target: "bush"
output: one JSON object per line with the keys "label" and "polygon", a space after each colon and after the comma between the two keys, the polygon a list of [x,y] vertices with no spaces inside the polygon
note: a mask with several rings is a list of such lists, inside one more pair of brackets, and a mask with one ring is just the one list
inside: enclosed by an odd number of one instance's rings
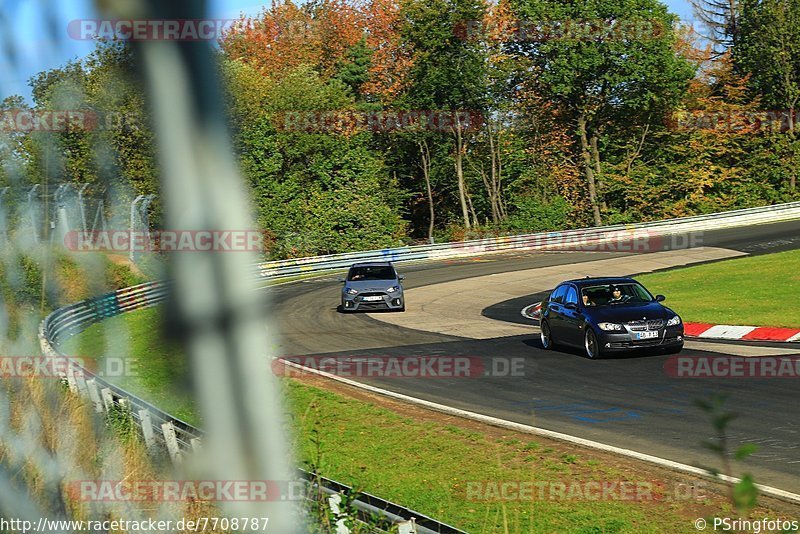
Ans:
{"label": "bush", "polygon": [[515,199],[515,210],[503,224],[504,228],[513,233],[532,233],[546,231],[562,230],[571,226],[571,208],[565,199],[559,196],[552,198],[549,202],[545,202],[533,196],[526,196]]}

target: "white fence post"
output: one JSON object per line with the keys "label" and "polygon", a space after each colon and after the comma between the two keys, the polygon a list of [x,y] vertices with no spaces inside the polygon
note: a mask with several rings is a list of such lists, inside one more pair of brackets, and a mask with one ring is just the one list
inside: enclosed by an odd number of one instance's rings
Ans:
{"label": "white fence post", "polygon": [[151,449],[155,444],[155,437],[152,423],[152,419],[149,411],[145,409],[139,410],[139,417],[141,425],[143,437],[144,437],[146,448]]}
{"label": "white fence post", "polygon": [[107,412],[109,412],[112,410],[114,403],[112,391],[108,388],[103,388],[100,392],[103,403]]}
{"label": "white fence post", "polygon": [[334,516],[338,518],[336,522],[336,534],[350,534],[350,530],[345,523],[345,515],[340,511],[341,495],[337,493],[330,496],[328,500],[328,503]]}
{"label": "white fence post", "polygon": [[182,459],[173,423],[171,422],[166,422],[161,425],[163,435],[164,435],[165,442],[173,464],[178,465],[180,464]]}
{"label": "white fence post", "polygon": [[100,397],[95,379],[91,379],[85,382],[88,390],[89,397],[97,413],[103,413],[103,404]]}
{"label": "white fence post", "polygon": [[73,371],[73,374],[77,389],[77,391],[82,397],[86,398],[88,395],[88,391],[85,379],[83,373],[80,369],[77,373]]}
{"label": "white fence post", "polygon": [[68,368],[66,372],[67,374],[67,380],[68,386],[71,392],[76,393],[78,392],[78,389],[74,373],[72,368]]}
{"label": "white fence post", "polygon": [[411,519],[396,524],[398,528],[398,534],[417,534],[417,530],[415,520],[416,519],[412,517]]}

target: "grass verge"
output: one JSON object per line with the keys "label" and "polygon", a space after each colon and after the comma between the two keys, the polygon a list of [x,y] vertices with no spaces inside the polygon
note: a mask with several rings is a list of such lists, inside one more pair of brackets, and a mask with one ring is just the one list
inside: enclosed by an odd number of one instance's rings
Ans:
{"label": "grass verge", "polygon": [[654,294],[660,293],[668,296],[667,305],[681,315],[684,321],[705,323],[800,328],[800,308],[791,304],[800,300],[800,250],[783,252],[749,257],[736,258],[707,264],[642,275],[635,277]]}

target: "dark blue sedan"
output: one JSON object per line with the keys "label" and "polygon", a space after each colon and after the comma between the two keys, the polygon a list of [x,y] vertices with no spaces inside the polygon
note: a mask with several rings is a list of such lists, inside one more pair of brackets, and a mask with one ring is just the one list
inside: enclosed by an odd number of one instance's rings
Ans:
{"label": "dark blue sedan", "polygon": [[606,353],[652,347],[659,348],[669,353],[676,353],[683,349],[684,328],[681,318],[671,309],[660,303],[666,298],[662,295],[654,296],[634,279],[626,277],[602,278],[588,278],[564,281],[542,302],[540,319],[541,341],[546,350],[560,344],[582,348],[588,358],[598,358]]}

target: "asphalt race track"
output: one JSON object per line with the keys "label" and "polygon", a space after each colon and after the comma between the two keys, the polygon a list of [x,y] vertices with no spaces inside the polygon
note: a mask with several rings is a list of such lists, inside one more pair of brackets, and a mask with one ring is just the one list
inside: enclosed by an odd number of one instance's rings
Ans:
{"label": "asphalt race track", "polygon": [[[479,358],[487,370],[500,365],[493,375],[462,378],[364,378],[359,380],[401,393],[463,409],[598,441],[695,466],[717,466],[717,461],[700,443],[714,435],[709,416],[694,406],[693,401],[721,391],[729,395],[728,406],[740,416],[731,424],[729,436],[731,449],[742,443],[756,443],[760,449],[745,463],[736,465],[734,476],[750,471],[757,482],[800,494],[800,422],[796,414],[800,396],[799,379],[682,379],[669,377],[663,369],[668,356],[649,353],[591,361],[574,351],[543,351],[536,334],[489,339],[470,339],[409,329],[378,321],[366,314],[347,315],[336,312],[341,285],[334,276],[274,287],[271,291],[274,322],[283,337],[276,353],[285,356],[316,355],[380,356],[445,355]],[[546,266],[565,265],[630,254],[609,252],[495,254],[483,257],[398,267],[407,277],[404,286],[410,289],[461,279]],[[800,248],[800,221],[704,233],[703,244],[757,254]],[[518,310],[536,300],[536,295],[520,295],[516,299],[498,298],[496,302],[487,302],[483,315],[494,319],[525,323]],[[521,376],[502,376],[503,366],[512,358],[525,368]],[[687,348],[681,355],[715,355],[720,354]],[[780,345],[785,348],[792,346],[800,355],[800,344]],[[406,305],[410,311],[416,304],[409,298]]]}

